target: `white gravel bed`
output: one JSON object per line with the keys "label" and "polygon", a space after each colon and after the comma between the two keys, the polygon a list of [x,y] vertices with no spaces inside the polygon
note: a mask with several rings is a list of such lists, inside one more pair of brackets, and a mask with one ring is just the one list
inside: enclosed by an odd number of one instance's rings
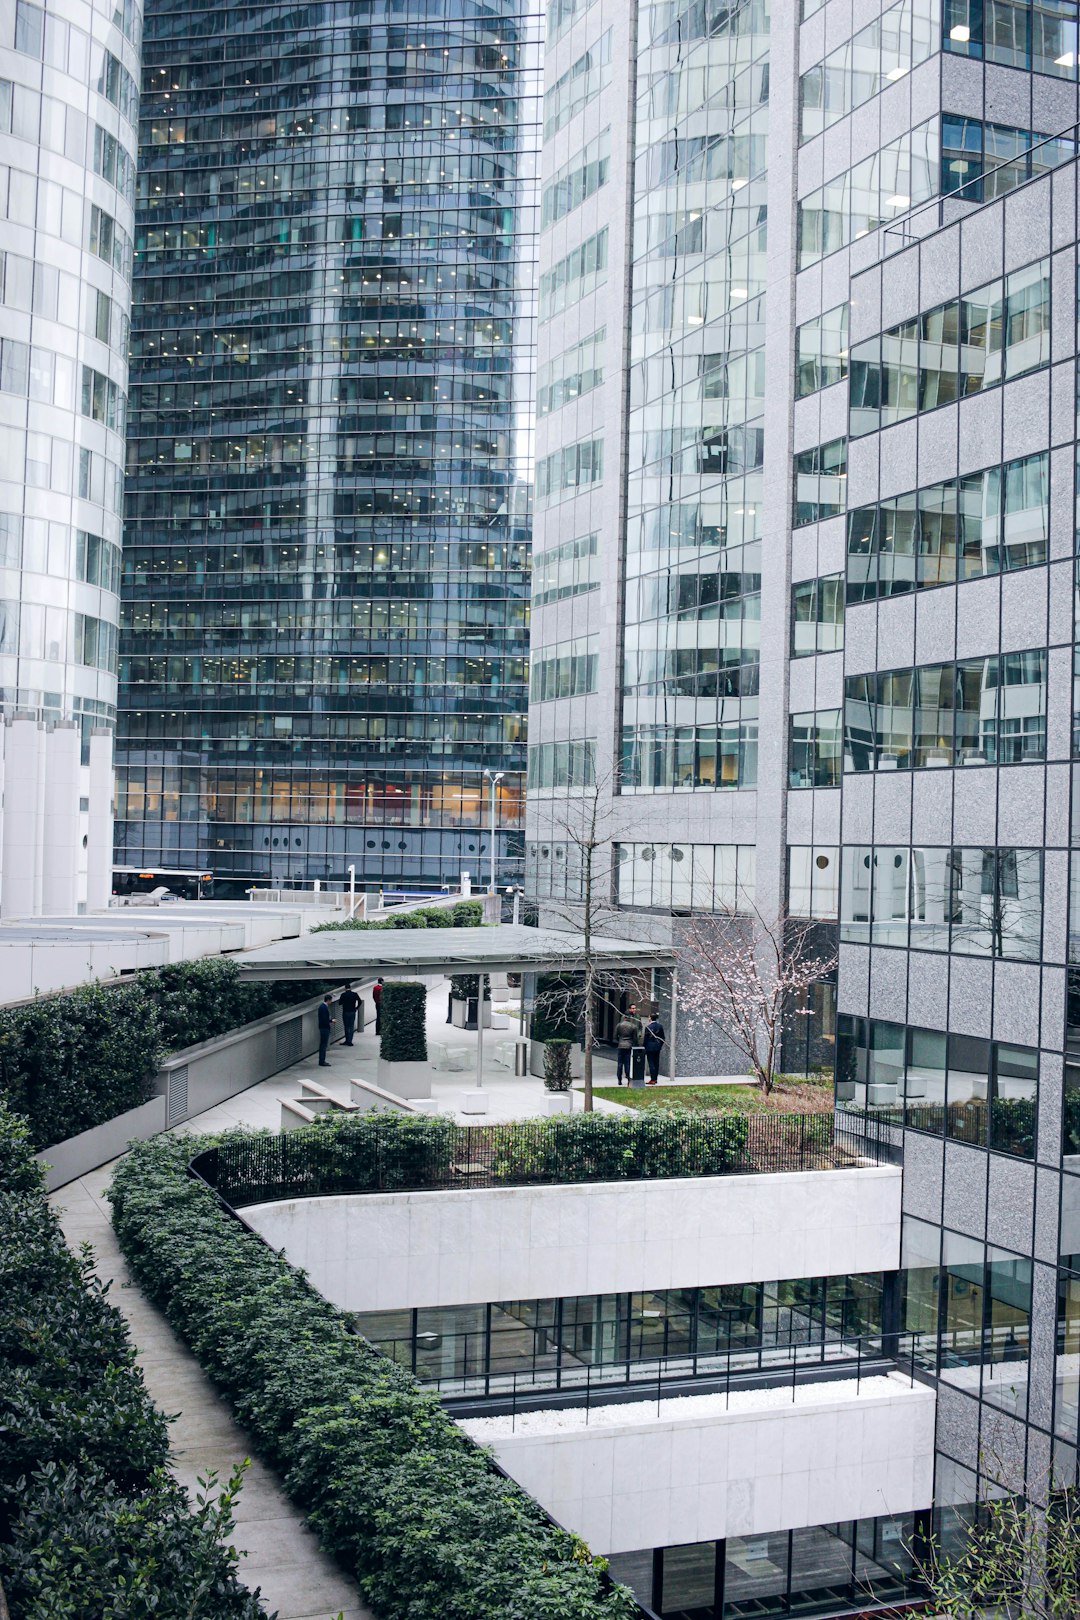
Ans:
{"label": "white gravel bed", "polygon": [[587,1414],[584,1407],[518,1412],[515,1419],[510,1415],[458,1420],[462,1429],[481,1444],[491,1443],[505,1436],[533,1435],[645,1424],[710,1418],[727,1413],[748,1413],[792,1406],[824,1405],[862,1398],[892,1396],[905,1393],[910,1387],[908,1379],[881,1375],[861,1379],[848,1379],[797,1385],[793,1403],[791,1385],[770,1388],[731,1391],[730,1398],[721,1393],[662,1398],[658,1405],[655,1399],[592,1406]]}

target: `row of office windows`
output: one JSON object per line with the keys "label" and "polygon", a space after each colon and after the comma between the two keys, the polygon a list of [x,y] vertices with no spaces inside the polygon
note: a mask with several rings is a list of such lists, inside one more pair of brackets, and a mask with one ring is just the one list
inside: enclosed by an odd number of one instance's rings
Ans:
{"label": "row of office windows", "polygon": [[[80,289],[77,278],[52,266],[15,253],[0,251],[0,305],[55,321],[62,319],[65,325],[75,325]],[[128,319],[117,302],[104,293],[87,286],[84,290],[82,318],[84,332],[126,355],[129,331]]]}
{"label": "row of office windows", "polygon": [[[139,91],[134,79],[114,55],[76,26],[26,0],[16,0],[14,11],[14,35],[4,40],[5,44],[13,43],[15,50],[65,72],[79,83],[88,83],[117,108],[134,128],[138,113]],[[137,23],[137,9],[133,0],[124,0],[113,20],[121,22],[128,37],[133,38]]]}
{"label": "row of office windows", "polygon": [[51,575],[59,580],[71,576],[73,546],[75,578],[115,593],[119,588],[122,555],[120,546],[96,534],[85,531],[72,531],[67,524],[0,511],[0,566]]}
{"label": "row of office windows", "polygon": [[796,398],[804,398],[847,377],[848,371],[849,344],[848,340],[849,308],[845,302],[798,326],[796,333]]}
{"label": "row of office windows", "polygon": [[534,554],[532,572],[532,600],[535,607],[598,590],[599,584],[598,532],[569,540]]}
{"label": "row of office windows", "polygon": [[1070,135],[1043,134],[1012,126],[983,122],[975,119],[947,116],[942,119],[941,188],[942,193],[959,193],[970,202],[985,202],[1004,195],[1034,176],[1045,173],[1076,157],[1076,140]]}
{"label": "row of office windows", "polygon": [[610,131],[605,130],[569,159],[543,188],[541,195],[541,230],[567,216],[607,183],[610,164]]}
{"label": "row of office windows", "polygon": [[888,224],[935,194],[939,185],[940,133],[936,117],[907,132],[802,199],[798,206],[798,269],[804,269],[880,226]]}
{"label": "row of office windows", "polygon": [[610,27],[598,41],[573,62],[545,94],[543,103],[544,139],[550,139],[598,95],[610,81],[612,69],[612,31]]}
{"label": "row of office windows", "polygon": [[1047,562],[1049,527],[1049,455],[1046,451],[974,473],[933,484],[875,505],[851,510],[847,522],[847,602],[866,601]]}
{"label": "row of office windows", "polygon": [[84,246],[126,278],[130,278],[132,266],[132,239],[107,211],[94,204],[88,205],[81,193],[20,169],[0,164],[0,217],[31,228],[79,247]]}
{"label": "row of office windows", "polygon": [[1038,1052],[1034,1049],[961,1034],[941,1032],[842,1013],[837,1019],[836,1094],[839,1105],[885,1112],[889,1118],[908,1127],[1023,1158],[1035,1158],[1038,1102]]}
{"label": "row of office windows", "polygon": [[536,415],[542,417],[599,387],[604,380],[603,357],[607,329],[600,328],[537,369]]}
{"label": "row of office windows", "polygon": [[71,662],[101,669],[114,675],[117,667],[117,628],[115,624],[81,613],[70,614],[66,608],[9,600],[0,602],[0,653],[64,664]]}
{"label": "row of office windows", "polygon": [[838,515],[846,510],[847,438],[839,438],[795,454],[793,461],[793,525],[797,527]]}
{"label": "row of office windows", "polygon": [[543,322],[576,302],[591,292],[605,280],[608,266],[608,229],[606,226],[568,253],[539,278],[538,319]]}
{"label": "row of office windows", "polygon": [[596,692],[599,651],[599,637],[594,635],[552,645],[537,651],[531,663],[530,698],[534,703],[589,694]]}
{"label": "row of office windows", "polygon": [[604,471],[604,439],[591,439],[567,445],[536,461],[536,500],[538,504],[554,504],[571,496],[579,489],[602,480]]}
{"label": "row of office windows", "polygon": [[1043,858],[1041,849],[1000,846],[928,847],[844,845],[841,858],[840,939],[850,942],[1019,960],[1038,960],[1041,953],[1043,898]]}
{"label": "row of office windows", "polygon": [[135,160],[115,136],[90,120],[84,112],[57,99],[8,80],[0,80],[0,134],[9,134],[85,166],[92,150],[92,169],[117,190],[126,202],[133,206],[135,187]]}
{"label": "row of office windows", "polygon": [[940,10],[937,0],[900,0],[800,77],[800,145],[813,137],[893,83],[905,77],[912,68],[929,57],[937,47]]}
{"label": "row of office windows", "polygon": [[73,462],[75,447],[69,438],[15,428],[4,428],[4,467],[17,482],[20,475],[27,485],[61,494],[75,494],[116,514],[122,512],[123,470],[116,462],[103,454],[84,447],[77,448],[77,462]]}
{"label": "row of office windows", "polygon": [[844,643],[844,575],[836,574],[799,582],[792,586],[792,656],[797,657],[842,650]]}
{"label": "row of office windows", "polygon": [[1046,650],[1039,649],[847,678],[845,682],[845,769],[859,771],[981,765],[1008,765],[1044,760],[1046,743]]}
{"label": "row of office windows", "polygon": [[739,706],[754,709],[753,717],[707,725],[642,724],[623,727],[621,779],[623,793],[732,789],[757,786],[758,726],[754,699]]}
{"label": "row of office windows", "polygon": [[528,748],[527,787],[533,792],[583,789],[595,785],[595,739],[579,739],[530,744]]}
{"label": "row of office windows", "polygon": [[630,842],[615,845],[615,897],[618,904],[633,908],[740,913],[753,904],[756,880],[756,849],[755,845],[659,844],[652,842]]}
{"label": "row of office windows", "polygon": [[798,1352],[881,1331],[883,1280],[881,1272],[703,1287],[494,1302],[355,1314],[354,1325],[365,1338],[424,1382],[509,1378],[516,1373],[518,1386],[567,1387],[585,1383],[585,1372],[674,1357],[718,1357],[724,1369],[730,1355],[733,1371],[755,1372],[771,1365],[790,1367]]}
{"label": "row of office windows", "polygon": [[962,398],[1050,362],[1050,261],[1041,260],[960,298],[949,301],[852,348],[850,356],[850,436],[857,437]]}
{"label": "row of office windows", "polygon": [[1077,71],[1078,18],[1075,0],[944,0],[943,47],[947,52],[1058,77],[1075,79]]}

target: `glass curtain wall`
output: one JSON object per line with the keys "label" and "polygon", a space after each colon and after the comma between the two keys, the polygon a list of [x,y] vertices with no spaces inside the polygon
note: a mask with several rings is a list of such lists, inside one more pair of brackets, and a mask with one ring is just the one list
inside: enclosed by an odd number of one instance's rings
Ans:
{"label": "glass curtain wall", "polygon": [[[760,606],[760,511],[763,450],[766,124],[768,85],[768,12],[763,0],[733,8],[692,8],[673,21],[670,7],[642,7],[639,42],[634,215],[623,744],[625,785],[638,792],[749,787],[756,785]],[[673,746],[678,757],[662,766]]]}
{"label": "glass curtain wall", "polygon": [[487,850],[486,766],[507,773],[499,786],[500,855],[516,858],[524,774],[540,14],[532,0],[342,0],[301,11],[271,4],[241,9],[155,0],[147,20],[142,111],[124,586],[125,622],[117,839],[122,862],[205,867],[237,884],[342,879],[349,861],[370,881],[438,884],[479,865]]}

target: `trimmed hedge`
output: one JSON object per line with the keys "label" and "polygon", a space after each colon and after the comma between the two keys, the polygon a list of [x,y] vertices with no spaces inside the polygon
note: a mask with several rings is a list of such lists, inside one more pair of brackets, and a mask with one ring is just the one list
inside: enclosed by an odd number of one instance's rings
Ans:
{"label": "trimmed hedge", "polygon": [[261,1604],[236,1579],[237,1557],[227,1549],[236,1479],[215,1506],[202,1503],[192,1515],[186,1494],[167,1471],[168,1425],[147,1394],[122,1318],[91,1271],[91,1259],[72,1255],[48,1203],[25,1124],[0,1103],[0,1568],[12,1620],[84,1620],[105,1614],[117,1620],[180,1620],[197,1612],[201,1620],[260,1620]]}
{"label": "trimmed hedge", "polygon": [[478,927],[484,924],[483,902],[468,900],[456,902],[452,907],[428,907],[406,912],[395,912],[385,919],[376,921],[346,920],[321,924],[312,929],[310,933],[422,928]]}
{"label": "trimmed hedge", "polygon": [[494,1178],[520,1184],[535,1181],[543,1183],[693,1177],[727,1172],[744,1160],[750,1134],[745,1114],[702,1115],[689,1110],[671,1108],[662,1112],[639,1111],[617,1116],[598,1114],[562,1115],[526,1122],[530,1129],[501,1132],[493,1147],[492,1172]]}
{"label": "trimmed hedge", "polygon": [[399,981],[389,980],[384,982],[380,1008],[381,1035],[380,1040],[380,1057],[387,1061],[396,1062],[410,1061],[425,1062],[428,1056],[426,1040],[426,987],[418,981]]}
{"label": "trimmed hedge", "polygon": [[143,972],[128,985],[86,985],[69,993],[45,995],[30,1003],[0,1010],[0,1098],[26,1119],[35,1150],[41,1150],[111,1119],[149,1100],[152,1080],[168,1053],[224,1034],[317,993],[321,986],[297,983],[243,984],[235,961],[213,958]]}
{"label": "trimmed hedge", "polygon": [[309,1287],[304,1277],[226,1213],[208,1188],[186,1175],[191,1152],[213,1144],[163,1138],[136,1145],[116,1171],[110,1195],[117,1238],[137,1278],[230,1401],[266,1461],[284,1475],[286,1490],[305,1511],[326,1547],[354,1574],[363,1597],[383,1620],[626,1620],[640,1612],[628,1591],[608,1585],[603,1560],[594,1560],[578,1537],[557,1528],[521,1488],[496,1473],[489,1455],[474,1444],[411,1375],[350,1332],[344,1316]]}

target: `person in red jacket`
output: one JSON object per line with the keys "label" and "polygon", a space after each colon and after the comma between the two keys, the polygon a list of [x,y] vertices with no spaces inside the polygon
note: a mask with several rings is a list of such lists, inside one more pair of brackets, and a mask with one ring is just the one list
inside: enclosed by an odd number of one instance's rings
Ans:
{"label": "person in red jacket", "polygon": [[383,980],[380,976],[372,990],[372,999],[374,1004],[375,1018],[375,1035],[381,1034],[381,1004]]}

